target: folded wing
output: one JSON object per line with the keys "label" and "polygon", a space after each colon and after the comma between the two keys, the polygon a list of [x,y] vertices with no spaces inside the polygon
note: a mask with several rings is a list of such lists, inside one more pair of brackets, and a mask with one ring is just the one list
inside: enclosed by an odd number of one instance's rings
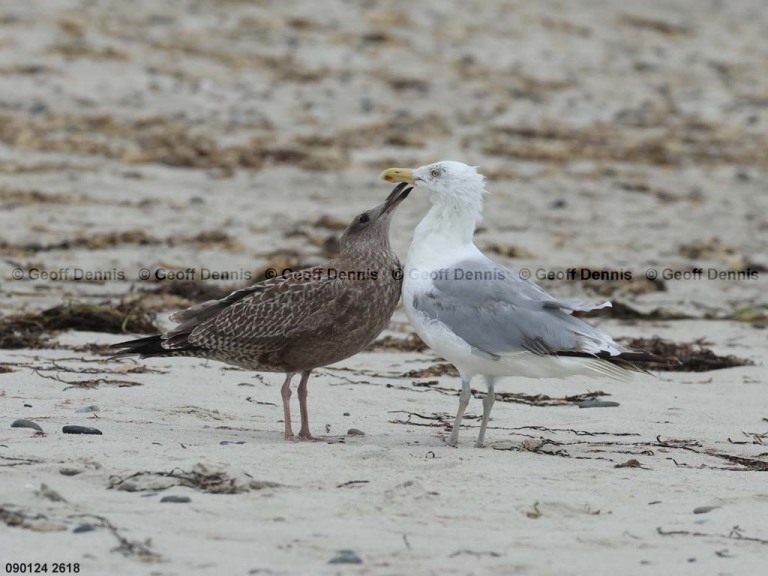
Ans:
{"label": "folded wing", "polygon": [[441,322],[480,353],[495,357],[524,352],[540,355],[559,355],[597,357],[620,357],[626,350],[618,345],[612,338],[572,315],[572,311],[584,311],[610,306],[608,302],[592,306],[581,301],[556,299],[529,280],[522,278],[515,272],[484,258],[460,262],[436,275],[430,290],[415,297],[413,307],[428,320]]}

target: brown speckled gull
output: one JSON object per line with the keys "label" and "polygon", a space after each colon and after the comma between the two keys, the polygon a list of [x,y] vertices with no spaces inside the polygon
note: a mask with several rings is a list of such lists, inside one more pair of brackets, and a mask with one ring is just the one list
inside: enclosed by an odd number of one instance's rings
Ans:
{"label": "brown speckled gull", "polygon": [[390,219],[396,207],[407,197],[411,189],[402,183],[395,188],[384,203],[355,217],[342,236],[339,257],[320,266],[273,278],[234,292],[222,299],[208,301],[171,315],[177,326],[162,334],[116,344],[117,357],[136,354],[142,357],[169,356],[193,356],[217,360],[251,370],[287,373],[282,389],[286,439],[293,439],[290,414],[290,383],[295,373],[302,373],[298,390],[301,418],[300,439],[311,439],[306,402],[308,377],[313,369],[343,360],[365,349],[387,325],[399,299],[402,280],[399,261],[389,244]]}

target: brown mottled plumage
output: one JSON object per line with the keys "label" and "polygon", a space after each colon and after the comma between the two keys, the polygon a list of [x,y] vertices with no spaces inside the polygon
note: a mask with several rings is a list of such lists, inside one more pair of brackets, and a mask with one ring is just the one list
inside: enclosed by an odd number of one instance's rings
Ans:
{"label": "brown mottled plumage", "polygon": [[323,265],[274,278],[234,292],[222,299],[205,302],[171,315],[177,326],[163,334],[116,344],[117,356],[138,354],[142,357],[167,356],[192,356],[213,359],[252,370],[287,373],[282,389],[286,438],[293,438],[290,416],[290,381],[296,372],[302,373],[298,391],[301,413],[300,438],[311,439],[306,406],[307,382],[311,370],[345,359],[365,349],[387,325],[399,298],[402,280],[399,260],[389,245],[389,226],[392,212],[407,196],[411,189],[402,184],[395,188],[383,204],[356,217],[343,234],[340,244],[340,257]]}

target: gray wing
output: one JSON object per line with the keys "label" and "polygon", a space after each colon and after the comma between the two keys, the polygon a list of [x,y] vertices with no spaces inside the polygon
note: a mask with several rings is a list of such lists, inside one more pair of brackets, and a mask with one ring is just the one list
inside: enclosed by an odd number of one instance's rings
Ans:
{"label": "gray wing", "polygon": [[519,274],[486,258],[474,260],[465,260],[434,274],[431,289],[414,297],[413,307],[428,320],[441,322],[471,346],[476,353],[493,357],[518,352],[531,352],[541,355],[566,354],[620,354],[621,348],[608,336],[571,315],[574,310],[585,311],[611,305],[607,302],[599,305],[590,305],[580,301],[556,299],[529,280],[521,278]]}

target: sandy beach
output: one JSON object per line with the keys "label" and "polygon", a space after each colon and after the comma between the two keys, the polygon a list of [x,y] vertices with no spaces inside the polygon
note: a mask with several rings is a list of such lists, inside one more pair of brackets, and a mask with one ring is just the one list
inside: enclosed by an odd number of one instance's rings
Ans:
{"label": "sandy beach", "polygon": [[[761,2],[546,2],[180,0],[173,2],[31,1],[0,6],[0,571],[20,573],[24,564],[46,563],[47,570],[90,575],[277,574],[759,574],[768,556],[768,383],[765,366],[768,359],[768,14]],[[655,371],[626,382],[577,377],[566,380],[508,379],[499,384],[485,449],[473,449],[485,388],[476,380],[458,449],[445,445],[458,402],[459,378],[413,334],[401,307],[372,349],[315,373],[308,388],[312,425],[328,442],[284,442],[279,374],[258,374],[199,359],[108,360],[107,345],[169,327],[169,313],[263,278],[267,270],[299,269],[336,255],[340,233],[354,215],[381,202],[391,188],[376,176],[390,166],[418,166],[447,157],[476,165],[488,178],[485,216],[475,241],[491,257],[526,274],[557,296],[613,301],[614,307],[588,319],[623,342],[669,348],[684,361],[677,371]],[[430,199],[413,193],[394,216],[390,241],[402,259]],[[94,427],[102,434],[64,434],[64,426]]]}

